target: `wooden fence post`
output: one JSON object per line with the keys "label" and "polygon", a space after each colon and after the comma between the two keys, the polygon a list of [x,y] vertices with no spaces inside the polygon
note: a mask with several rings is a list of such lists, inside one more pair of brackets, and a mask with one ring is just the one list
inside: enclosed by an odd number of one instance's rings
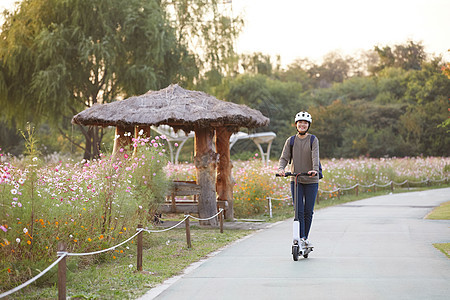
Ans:
{"label": "wooden fence post", "polygon": [[394,190],[394,183],[395,182],[391,181],[391,192],[395,191]]}
{"label": "wooden fence post", "polygon": [[220,233],[223,233],[223,226],[224,212],[223,214],[224,210],[222,210],[219,215],[220,229]]}
{"label": "wooden fence post", "polygon": [[338,193],[338,199],[340,200],[341,191],[340,188],[337,189]]}
{"label": "wooden fence post", "polygon": [[[66,298],[66,256],[59,261],[58,266],[58,299],[61,300],[65,300]],[[66,252],[66,246],[65,242],[61,241],[60,241],[57,246],[58,252]]]}
{"label": "wooden fence post", "polygon": [[271,219],[273,215],[272,212],[272,207],[271,198],[270,196],[266,198],[268,202],[269,215]]}
{"label": "wooden fence post", "polygon": [[[142,230],[138,233],[137,238],[137,271],[142,271],[143,269],[143,258],[142,260],[143,254],[143,241]],[[137,225],[138,230],[143,228],[144,227],[140,224]]]}
{"label": "wooden fence post", "polygon": [[359,187],[358,184],[355,188],[355,193],[357,197],[359,194]]}
{"label": "wooden fence post", "polygon": [[189,217],[187,217],[185,221],[186,232],[187,246],[188,248],[192,248],[191,241],[190,228]]}

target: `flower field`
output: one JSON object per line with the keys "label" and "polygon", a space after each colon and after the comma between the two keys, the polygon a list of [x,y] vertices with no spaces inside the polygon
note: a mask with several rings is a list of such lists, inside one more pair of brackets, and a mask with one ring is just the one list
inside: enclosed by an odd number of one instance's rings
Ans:
{"label": "flower field", "polygon": [[[382,185],[392,181],[399,183],[406,181],[419,182],[428,179],[438,181],[448,177],[450,173],[450,158],[437,157],[417,158],[390,158],[374,159],[370,158],[322,160],[324,177],[320,182],[319,187],[320,191],[332,191],[339,188],[352,186],[356,184],[369,185],[374,183]],[[268,165],[264,165],[256,154],[251,161],[235,161],[232,171],[235,182],[234,195],[235,216],[241,218],[264,213],[267,209],[267,197],[280,198],[290,197],[289,179],[275,177],[278,161],[270,161]],[[167,169],[172,179],[183,180],[195,180],[195,168],[193,164],[181,164],[177,165],[169,165]],[[319,192],[320,199],[324,199],[337,196],[337,193],[329,193]],[[283,205],[283,202],[279,202],[275,205]]]}
{"label": "flower field", "polygon": [[[45,265],[54,260],[58,242],[65,240],[68,252],[90,252],[114,246],[134,234],[137,224],[151,226],[156,209],[164,199],[170,180],[196,180],[194,164],[182,164],[174,165],[167,162],[164,146],[165,136],[148,139],[135,139],[135,153],[126,152],[122,149],[117,158],[104,157],[91,162],[60,161],[56,164],[44,164],[38,157],[30,156],[20,161],[0,156],[0,279],[4,287],[16,286],[30,277],[29,264],[39,261]],[[322,160],[324,176],[320,183],[320,190],[325,191],[356,184],[386,183],[390,181],[400,182],[404,181],[441,180],[449,176],[450,158],[437,157],[419,158],[399,158],[373,159],[367,158]],[[267,211],[267,197],[284,198],[290,196],[288,178],[275,178],[278,162],[272,161],[265,166],[256,155],[253,160],[233,162],[235,216],[239,218],[262,214]],[[95,261],[118,259],[128,254],[129,249],[126,244],[119,248],[96,256]],[[323,194],[321,200],[335,196],[332,194]],[[290,201],[276,203],[281,206]]]}
{"label": "flower field", "polygon": [[[104,157],[91,162],[60,162],[54,165],[44,165],[39,158],[30,156],[21,161],[7,160],[3,155],[0,165],[0,265],[2,286],[16,285],[28,279],[30,272],[25,272],[28,268],[27,263],[38,261],[53,261],[57,250],[58,241],[64,241],[67,245],[67,251],[76,253],[96,251],[115,245],[135,233],[137,224],[147,224],[153,220],[155,211],[164,199],[169,182],[162,168],[167,164],[164,146],[164,137],[156,137],[152,140],[146,139],[135,139],[134,155],[121,149],[117,157],[113,159]],[[128,246],[96,256],[95,260],[114,259],[127,255]]]}

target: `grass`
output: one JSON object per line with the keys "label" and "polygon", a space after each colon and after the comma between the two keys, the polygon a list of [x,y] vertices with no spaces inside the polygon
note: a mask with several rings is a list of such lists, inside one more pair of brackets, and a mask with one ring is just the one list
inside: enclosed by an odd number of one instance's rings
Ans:
{"label": "grass", "polygon": [[450,201],[440,205],[440,206],[434,209],[427,217],[428,219],[437,220],[450,220]]}
{"label": "grass", "polygon": [[[184,228],[179,228],[161,233],[144,233],[143,272],[136,272],[136,247],[134,243],[129,245],[130,249],[125,256],[117,253],[117,259],[101,262],[101,255],[94,256],[86,256],[85,258],[67,257],[67,297],[71,299],[136,299],[147,291],[169,278],[179,274],[189,265],[204,258],[209,254],[249,234],[250,230],[226,230],[221,234],[217,228],[201,228],[197,226],[191,226],[191,238],[192,248],[187,248],[185,232]],[[45,280],[41,280],[14,294],[14,299],[56,299],[58,293],[56,284],[57,280],[56,275],[57,269],[55,266]]]}
{"label": "grass", "polygon": [[436,248],[442,252],[449,258],[450,258],[450,243],[435,243],[437,244],[433,244]]}
{"label": "grass", "polygon": [[[450,201],[440,205],[440,206],[434,209],[427,217],[427,219],[436,220],[450,220]],[[450,258],[450,243],[435,243],[437,244],[433,244],[436,248],[442,252],[449,258]]]}

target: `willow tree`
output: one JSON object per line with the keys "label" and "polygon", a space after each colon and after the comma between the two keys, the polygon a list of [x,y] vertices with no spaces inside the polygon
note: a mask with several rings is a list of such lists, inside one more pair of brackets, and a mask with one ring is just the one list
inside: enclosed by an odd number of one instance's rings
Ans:
{"label": "willow tree", "polygon": [[220,77],[226,75],[231,75],[238,72],[238,57],[235,52],[234,44],[243,27],[243,18],[239,15],[233,16],[232,1],[228,0],[161,0],[162,5],[165,7],[172,25],[176,30],[177,41],[195,53],[199,68],[202,75],[216,74]]}
{"label": "willow tree", "polygon": [[[4,13],[5,22],[0,33],[0,104],[8,119],[17,122],[32,121],[36,122],[45,121],[60,127],[67,125],[74,114],[97,103],[107,103],[120,98],[143,93],[151,89],[157,89],[169,85],[172,81],[192,80],[197,74],[196,62],[191,54],[179,43],[175,31],[169,22],[164,8],[159,0],[24,0],[11,12]],[[84,158],[89,159],[97,156],[101,144],[102,130],[97,128],[80,127],[85,139],[84,148]]]}

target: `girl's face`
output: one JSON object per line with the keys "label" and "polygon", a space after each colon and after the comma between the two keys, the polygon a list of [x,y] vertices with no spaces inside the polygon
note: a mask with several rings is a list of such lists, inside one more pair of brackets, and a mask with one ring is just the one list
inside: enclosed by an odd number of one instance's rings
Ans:
{"label": "girl's face", "polygon": [[307,121],[301,120],[296,123],[297,130],[300,132],[306,132],[308,130],[309,124]]}

